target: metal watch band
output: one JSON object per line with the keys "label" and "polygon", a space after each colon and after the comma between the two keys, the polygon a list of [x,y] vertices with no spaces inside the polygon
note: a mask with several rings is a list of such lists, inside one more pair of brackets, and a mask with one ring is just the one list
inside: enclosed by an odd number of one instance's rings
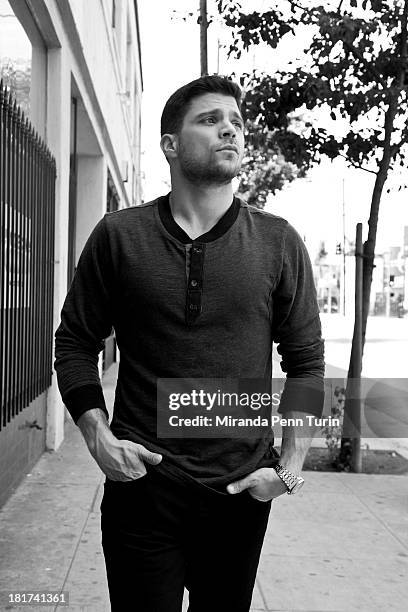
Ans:
{"label": "metal watch band", "polygon": [[303,485],[304,479],[299,476],[297,476],[278,463],[274,468],[277,474],[281,479],[287,487],[289,495],[297,483],[302,483]]}

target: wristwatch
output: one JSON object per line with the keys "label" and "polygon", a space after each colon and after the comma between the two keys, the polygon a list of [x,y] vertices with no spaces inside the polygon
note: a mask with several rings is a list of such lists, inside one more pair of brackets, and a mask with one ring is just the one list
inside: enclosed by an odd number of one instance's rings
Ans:
{"label": "wristwatch", "polygon": [[301,476],[297,476],[281,465],[277,464],[274,468],[279,478],[283,481],[287,488],[287,493],[292,495],[298,492],[302,487],[305,481]]}

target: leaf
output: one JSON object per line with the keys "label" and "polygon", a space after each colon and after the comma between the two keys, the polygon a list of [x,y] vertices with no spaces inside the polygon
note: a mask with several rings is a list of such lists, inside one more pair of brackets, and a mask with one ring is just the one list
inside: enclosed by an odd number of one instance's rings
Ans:
{"label": "leaf", "polygon": [[334,120],[336,120],[336,116],[334,112],[332,110],[330,113],[330,117]]}
{"label": "leaf", "polygon": [[382,10],[383,6],[383,0],[371,0],[372,10],[376,12],[380,12]]}

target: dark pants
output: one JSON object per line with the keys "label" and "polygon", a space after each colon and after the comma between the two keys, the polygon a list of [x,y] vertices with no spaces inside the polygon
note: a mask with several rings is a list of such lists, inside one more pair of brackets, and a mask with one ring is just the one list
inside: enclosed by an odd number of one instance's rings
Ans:
{"label": "dark pants", "polygon": [[219,493],[203,486],[170,479],[152,468],[147,475],[135,481],[125,483],[106,481],[102,505],[102,539],[112,611],[156,612],[181,612],[184,586],[189,590],[189,612],[245,612],[249,610],[260,554],[272,502],[260,502],[252,498],[247,491],[234,495]]}

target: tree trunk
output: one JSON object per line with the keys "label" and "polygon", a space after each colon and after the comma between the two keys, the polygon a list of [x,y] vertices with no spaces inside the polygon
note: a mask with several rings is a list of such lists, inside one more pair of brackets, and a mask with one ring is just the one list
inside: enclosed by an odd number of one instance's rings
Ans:
{"label": "tree trunk", "polygon": [[[405,0],[401,20],[401,33],[400,54],[401,66],[398,80],[395,84],[395,89],[389,93],[389,105],[385,115],[383,155],[377,175],[373,192],[369,219],[368,223],[369,227],[368,238],[364,245],[363,274],[363,304],[361,349],[363,353],[365,343],[366,331],[370,302],[370,294],[374,262],[379,207],[383,189],[388,173],[392,157],[391,137],[394,129],[394,122],[398,109],[399,92],[404,88],[407,71],[407,36],[408,14],[408,0]],[[352,463],[352,442],[350,438],[351,422],[350,416],[353,403],[346,397],[344,412],[343,435],[341,443],[341,448],[338,465],[341,469],[350,470]],[[354,328],[352,347],[347,381],[362,374],[354,371],[355,355],[358,344],[356,336],[356,328]]]}
{"label": "tree trunk", "polygon": [[[363,265],[363,302],[362,325],[362,336],[361,347],[364,351],[367,322],[370,304],[370,295],[374,263],[379,208],[384,185],[387,178],[391,159],[391,136],[393,131],[394,121],[398,106],[398,93],[390,95],[390,102],[385,117],[383,155],[377,175],[372,196],[369,220],[368,222],[369,228],[367,240],[364,244]],[[351,436],[352,426],[351,411],[354,403],[346,396],[344,413],[343,432],[339,462],[339,467],[346,470],[351,470],[352,448]],[[348,374],[348,380],[361,376],[361,372],[355,371],[355,354],[357,343],[356,330],[354,330]],[[351,387],[348,381],[347,386]]]}

